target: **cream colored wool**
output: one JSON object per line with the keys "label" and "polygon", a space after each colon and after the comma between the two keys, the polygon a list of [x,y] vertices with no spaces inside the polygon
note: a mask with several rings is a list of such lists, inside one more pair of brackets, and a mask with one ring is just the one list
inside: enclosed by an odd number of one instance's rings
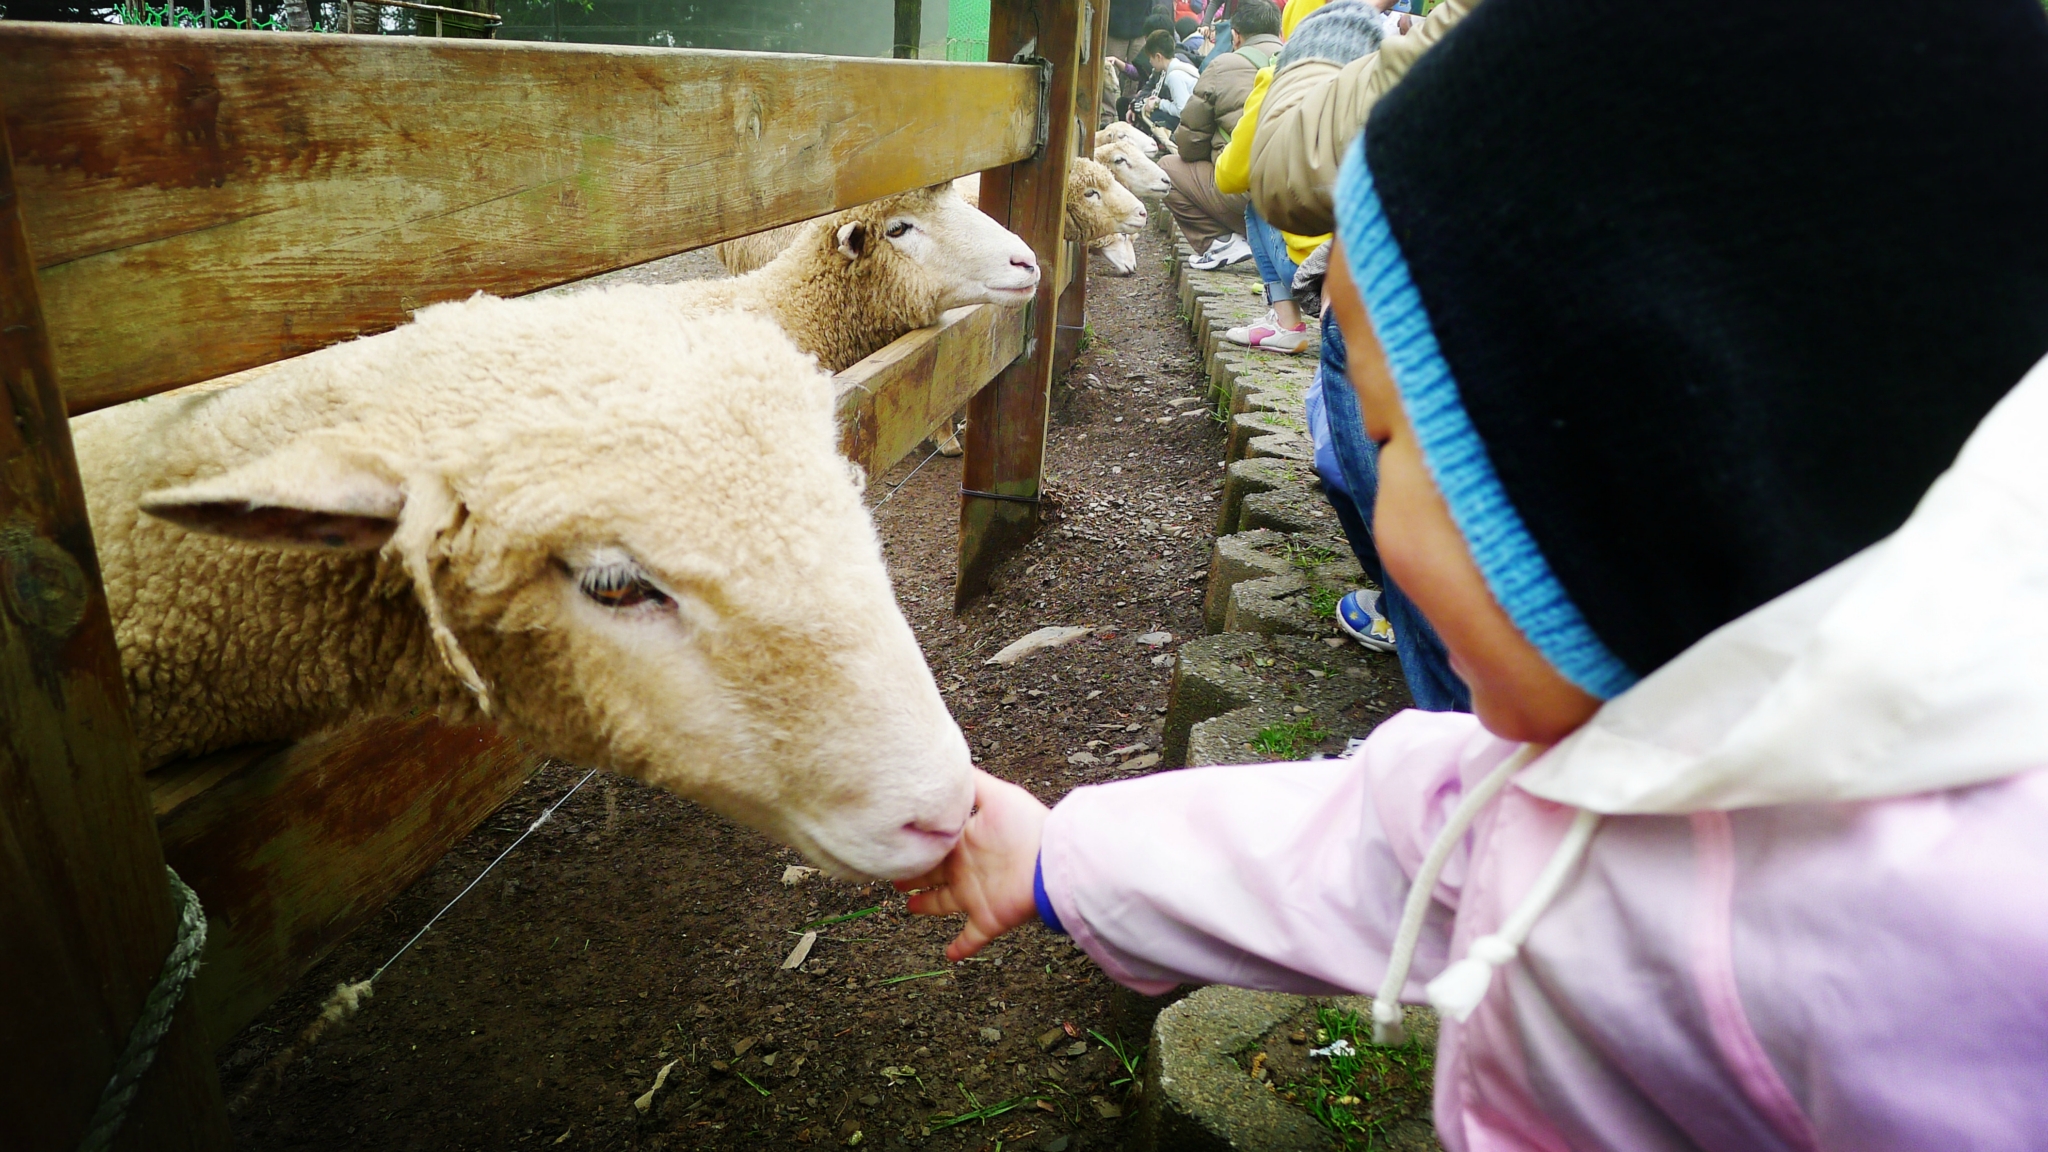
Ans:
{"label": "cream colored wool", "polygon": [[1068,237],[1091,244],[1116,234],[1135,234],[1142,231],[1147,221],[1147,212],[1142,202],[1119,182],[1107,166],[1088,158],[1075,157],[1070,170],[1066,203]]}
{"label": "cream colored wool", "polygon": [[[1076,157],[1069,174],[1066,204],[1068,236],[1099,248],[1113,241],[1115,235],[1141,232],[1148,216],[1144,204],[1124,186],[1128,181],[1105,162]],[[896,197],[845,213],[762,232],[718,245],[714,251],[727,270],[742,277],[767,268],[809,229],[901,200]],[[1134,179],[1143,182],[1147,166],[1164,181],[1164,172],[1125,143],[1099,147],[1098,156],[1107,151],[1139,162],[1129,167]],[[978,206],[980,173],[960,178],[953,186],[967,205]],[[793,316],[784,326],[806,322]],[[934,192],[930,189],[904,196],[918,196]],[[821,354],[828,367],[833,363]]]}
{"label": "cream colored wool", "polygon": [[[652,781],[780,837],[840,874],[910,875],[934,864],[971,804],[968,753],[896,604],[855,471],[838,454],[832,383],[769,322],[666,287],[627,286],[509,301],[481,296],[425,309],[407,326],[279,364],[234,388],[156,398],[77,418],[73,430],[145,766],[235,745],[292,739],[368,715],[431,711],[457,721],[487,715],[543,753]],[[655,592],[641,605],[605,605],[591,593],[608,582]]]}
{"label": "cream colored wool", "polygon": [[1141,198],[1162,196],[1171,190],[1171,180],[1167,173],[1139,147],[1126,138],[1114,138],[1098,133],[1094,159],[1109,169],[1119,182],[1131,192]]}
{"label": "cream colored wool", "polygon": [[1113,121],[1097,129],[1096,138],[1099,146],[1103,142],[1126,141],[1138,147],[1147,158],[1158,156],[1160,148],[1158,141],[1133,125],[1120,121]]}
{"label": "cream colored wool", "polygon": [[[1023,241],[968,205],[948,185],[940,185],[893,196],[788,228],[787,245],[765,264],[733,280],[684,282],[662,288],[708,308],[738,308],[774,318],[802,350],[814,353],[829,372],[841,371],[910,331],[936,323],[944,311],[972,304],[1023,305],[1036,290],[1037,261]],[[734,261],[759,257],[775,233],[766,233],[744,253],[733,253]]]}
{"label": "cream colored wool", "polygon": [[766,266],[782,253],[812,221],[802,221],[766,231],[744,236],[714,246],[714,253],[726,271],[735,276],[743,275]]}

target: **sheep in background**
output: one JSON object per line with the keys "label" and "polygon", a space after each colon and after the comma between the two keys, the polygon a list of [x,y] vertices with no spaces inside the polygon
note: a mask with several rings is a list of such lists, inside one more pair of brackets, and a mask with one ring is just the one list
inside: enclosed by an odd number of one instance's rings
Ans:
{"label": "sheep in background", "polygon": [[802,350],[815,353],[827,371],[840,372],[909,331],[936,323],[943,311],[972,304],[1023,305],[1034,296],[1039,276],[1038,262],[1027,244],[968,203],[949,185],[939,185],[893,196],[788,228],[786,243],[765,263],[732,280],[692,281],[661,287],[694,309],[738,308],[773,318]]}
{"label": "sheep in background", "polygon": [[1143,231],[1148,218],[1145,206],[1106,165],[1077,157],[1070,175],[1067,206],[1069,234],[1085,240],[1090,250],[1102,255],[1111,275],[1128,276],[1136,271],[1135,247],[1128,237]]}
{"label": "sheep in background", "polygon": [[1096,138],[1098,146],[1106,140],[1113,141],[1121,140],[1129,142],[1139,148],[1147,158],[1157,156],[1160,151],[1160,144],[1152,136],[1133,125],[1120,121],[1114,121],[1097,129]]}
{"label": "sheep in background", "polygon": [[1171,180],[1165,170],[1155,163],[1139,148],[1126,139],[1106,139],[1099,133],[1094,159],[1108,168],[1119,181],[1134,194],[1142,198],[1163,196],[1172,189]]}
{"label": "sheep in background", "polygon": [[[1107,165],[1077,156],[1070,170],[1065,203],[1068,238],[1086,241],[1092,248],[1111,243],[1118,234],[1142,231],[1147,219],[1146,206],[1127,190]],[[782,253],[804,229],[818,222],[812,221],[771,230],[719,244],[714,251],[727,270],[743,277],[765,267]],[[980,173],[959,178],[952,184],[966,205],[978,205]],[[1111,257],[1117,275],[1127,275],[1136,269],[1134,253],[1126,265],[1118,266]],[[1121,250],[1131,251],[1127,242]]]}
{"label": "sheep in background", "polygon": [[629,285],[576,294],[436,304],[404,327],[279,364],[235,387],[183,392],[80,417],[71,424],[145,767],[235,745],[295,738],[365,716],[431,711],[458,722],[484,715],[540,752],[654,782],[782,839],[839,875],[912,876],[929,869],[948,851],[971,806],[970,756],[897,605],[855,470],[839,456],[833,382],[766,317],[692,302],[672,288]]}

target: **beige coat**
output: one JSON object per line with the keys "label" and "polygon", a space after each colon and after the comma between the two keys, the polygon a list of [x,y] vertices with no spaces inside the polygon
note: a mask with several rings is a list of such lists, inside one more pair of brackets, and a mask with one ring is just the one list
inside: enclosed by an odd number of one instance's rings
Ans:
{"label": "beige coat", "polygon": [[1481,0],[1446,0],[1407,35],[1387,39],[1379,51],[1342,65],[1316,60],[1294,62],[1275,77],[1265,97],[1251,154],[1250,196],[1259,213],[1278,228],[1303,235],[1334,231],[1332,191],[1339,165],[1377,100],[1406,74],[1411,65]]}
{"label": "beige coat", "polygon": [[1284,46],[1277,36],[1261,35],[1250,38],[1236,50],[1218,57],[1203,71],[1181,112],[1181,121],[1174,135],[1174,145],[1181,158],[1191,163],[1210,160],[1222,150],[1242,114],[1243,106],[1252,89],[1260,65],[1242,53],[1249,49],[1268,65]]}

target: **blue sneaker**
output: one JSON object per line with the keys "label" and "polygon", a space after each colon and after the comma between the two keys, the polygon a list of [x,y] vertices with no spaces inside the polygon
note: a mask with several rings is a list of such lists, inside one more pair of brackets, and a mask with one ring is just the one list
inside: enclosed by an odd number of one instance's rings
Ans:
{"label": "blue sneaker", "polygon": [[1379,591],[1374,589],[1359,589],[1346,594],[1338,602],[1335,618],[1342,631],[1367,649],[1391,653],[1396,650],[1394,630],[1390,622],[1378,609]]}

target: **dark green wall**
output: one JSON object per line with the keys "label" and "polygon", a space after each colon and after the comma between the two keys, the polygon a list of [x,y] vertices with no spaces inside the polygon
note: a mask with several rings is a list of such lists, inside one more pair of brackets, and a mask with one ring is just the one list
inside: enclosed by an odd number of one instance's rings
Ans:
{"label": "dark green wall", "polygon": [[[881,57],[892,54],[894,0],[590,0],[588,9],[576,0],[501,0],[498,10],[506,17],[499,38],[813,53]],[[921,14],[926,57],[941,58],[947,23],[947,0],[924,0]]]}

